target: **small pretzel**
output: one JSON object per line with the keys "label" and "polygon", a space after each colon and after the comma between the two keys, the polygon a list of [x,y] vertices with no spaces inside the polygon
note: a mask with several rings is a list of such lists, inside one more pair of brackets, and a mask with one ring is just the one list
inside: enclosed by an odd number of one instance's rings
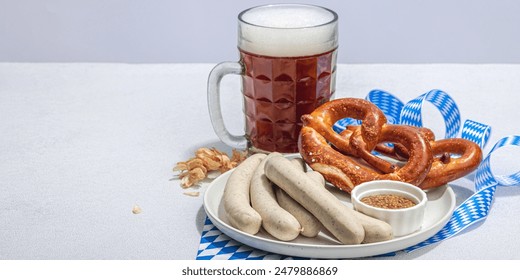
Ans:
{"label": "small pretzel", "polygon": [[[432,131],[426,128],[416,128],[430,143],[434,158],[429,172],[419,187],[423,189],[428,189],[446,184],[446,183],[465,176],[477,168],[481,161],[483,156],[481,148],[477,144],[472,141],[460,138],[453,138],[443,139],[435,141],[435,136]],[[383,154],[398,160],[407,160],[409,156],[408,150],[404,146],[397,144],[392,147],[384,146],[379,143],[376,147],[376,151],[383,153]]]}
{"label": "small pretzel", "polygon": [[[394,146],[389,146],[382,144],[384,143],[380,143],[376,145],[375,150],[380,153],[389,157],[393,158],[397,160],[403,161],[407,160],[409,156],[406,148],[398,143],[394,143]],[[431,143],[435,140],[435,136],[432,130],[428,128],[422,127],[414,127],[425,139]]]}

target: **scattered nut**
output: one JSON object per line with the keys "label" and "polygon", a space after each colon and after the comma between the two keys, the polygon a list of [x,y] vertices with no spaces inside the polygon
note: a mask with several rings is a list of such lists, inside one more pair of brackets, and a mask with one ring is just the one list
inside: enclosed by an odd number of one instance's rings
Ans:
{"label": "scattered nut", "polygon": [[135,214],[139,214],[143,211],[142,210],[138,205],[134,205],[133,210],[132,208],[132,213]]}
{"label": "scattered nut", "polygon": [[181,186],[184,188],[192,187],[204,179],[207,178],[210,171],[216,171],[223,173],[235,167],[247,157],[247,151],[241,151],[233,150],[231,158],[225,153],[215,148],[199,148],[195,153],[195,157],[185,161],[177,163],[173,170],[179,172],[178,177],[181,181]]}
{"label": "scattered nut", "polygon": [[200,192],[185,192],[182,194],[193,197],[198,197],[200,194]]}

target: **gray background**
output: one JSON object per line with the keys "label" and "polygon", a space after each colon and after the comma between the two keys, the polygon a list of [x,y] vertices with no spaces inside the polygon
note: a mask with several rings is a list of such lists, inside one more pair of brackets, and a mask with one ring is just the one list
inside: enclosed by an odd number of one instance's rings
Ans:
{"label": "gray background", "polygon": [[[191,62],[212,63],[237,59],[236,42],[236,16],[242,9],[271,2],[250,0],[240,1],[223,0],[215,1],[132,0],[0,0],[0,62],[108,62],[153,63]],[[520,1],[508,0],[441,0],[429,1],[407,0],[293,1],[285,0],[284,2],[301,2],[318,4],[335,10],[340,15],[340,45],[338,61],[342,63],[520,63]]]}

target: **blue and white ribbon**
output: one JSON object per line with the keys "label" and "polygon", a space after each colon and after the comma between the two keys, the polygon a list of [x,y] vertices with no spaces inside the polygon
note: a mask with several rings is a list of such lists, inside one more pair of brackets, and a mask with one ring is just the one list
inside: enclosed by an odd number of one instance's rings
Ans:
{"label": "blue and white ribbon", "polygon": [[423,126],[422,117],[422,109],[424,101],[428,101],[437,107],[441,113],[445,121],[446,131],[445,138],[450,138],[457,137],[461,124],[459,109],[453,99],[446,93],[440,90],[432,90],[408,102],[404,107],[400,115],[400,124],[422,127]]}
{"label": "blue and white ribbon", "polygon": [[[491,154],[496,150],[505,146],[520,146],[520,136],[509,136],[498,141],[481,163],[477,169],[475,178],[475,193],[455,209],[453,214],[447,225],[431,238],[404,250],[409,252],[444,240],[457,234],[469,226],[486,218],[491,208],[496,187],[500,185],[507,186],[520,184],[520,171],[509,176],[494,175],[491,170],[490,162]],[[446,92],[439,90],[432,90],[404,104],[398,98],[387,92],[380,90],[373,90],[367,95],[366,99],[377,105],[385,114],[391,123],[418,126],[423,126],[422,119],[422,109],[425,100],[436,106],[443,116],[446,129],[445,138],[457,137],[461,126],[460,112],[455,102]],[[473,141],[483,149],[488,142],[492,129],[487,125],[467,119],[462,127],[461,138]],[[347,125],[360,123],[356,120],[344,119],[337,122],[334,127],[337,132],[342,131]]]}
{"label": "blue and white ribbon", "polygon": [[[441,113],[444,119],[446,129],[445,138],[450,138],[457,137],[461,126],[461,121],[460,112],[454,100],[446,93],[440,90],[432,90],[412,100],[405,104],[392,94],[382,90],[373,90],[367,95],[366,99],[379,107],[383,112],[387,118],[389,123],[415,126],[419,127],[423,127],[422,114],[422,110],[424,101],[428,101],[437,107]],[[470,120],[466,120],[462,129],[462,138],[476,142],[482,148],[486,145],[490,136],[491,128],[487,125]],[[346,118],[338,121],[332,129],[339,133],[349,125],[358,125],[362,121]]]}

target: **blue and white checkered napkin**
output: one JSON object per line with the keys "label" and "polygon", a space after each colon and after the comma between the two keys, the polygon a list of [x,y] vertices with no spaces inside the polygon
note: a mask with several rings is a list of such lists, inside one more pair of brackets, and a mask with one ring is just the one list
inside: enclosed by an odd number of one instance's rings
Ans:
{"label": "blue and white checkered napkin", "polygon": [[[490,159],[493,152],[502,147],[509,146],[520,146],[520,136],[512,135],[499,140],[484,159],[477,169],[475,178],[475,193],[455,209],[454,213],[445,227],[432,237],[403,251],[410,252],[454,236],[469,226],[486,218],[491,208],[495,191],[497,186],[510,186],[520,184],[520,171],[510,175],[494,175],[491,170]],[[422,108],[424,101],[428,101],[437,107],[443,116],[446,128],[445,138],[457,137],[461,126],[460,112],[454,100],[446,93],[440,90],[432,90],[404,104],[392,94],[381,90],[373,90],[367,95],[366,99],[377,105],[385,114],[390,123],[417,126],[422,126]],[[231,239],[221,232],[206,218],[204,229],[202,233],[197,259],[295,259],[289,257],[262,251],[241,244]],[[482,148],[487,144],[491,130],[490,126],[466,119],[462,128],[461,137],[475,142]],[[339,121],[334,125],[334,131],[341,132],[346,126],[359,124],[360,121],[347,118]]]}
{"label": "blue and white checkered napkin", "polygon": [[203,228],[198,252],[196,259],[199,260],[260,260],[303,259],[299,258],[276,254],[253,248],[238,242],[232,239],[220,231],[216,226],[212,224],[208,217],[206,217]]}

